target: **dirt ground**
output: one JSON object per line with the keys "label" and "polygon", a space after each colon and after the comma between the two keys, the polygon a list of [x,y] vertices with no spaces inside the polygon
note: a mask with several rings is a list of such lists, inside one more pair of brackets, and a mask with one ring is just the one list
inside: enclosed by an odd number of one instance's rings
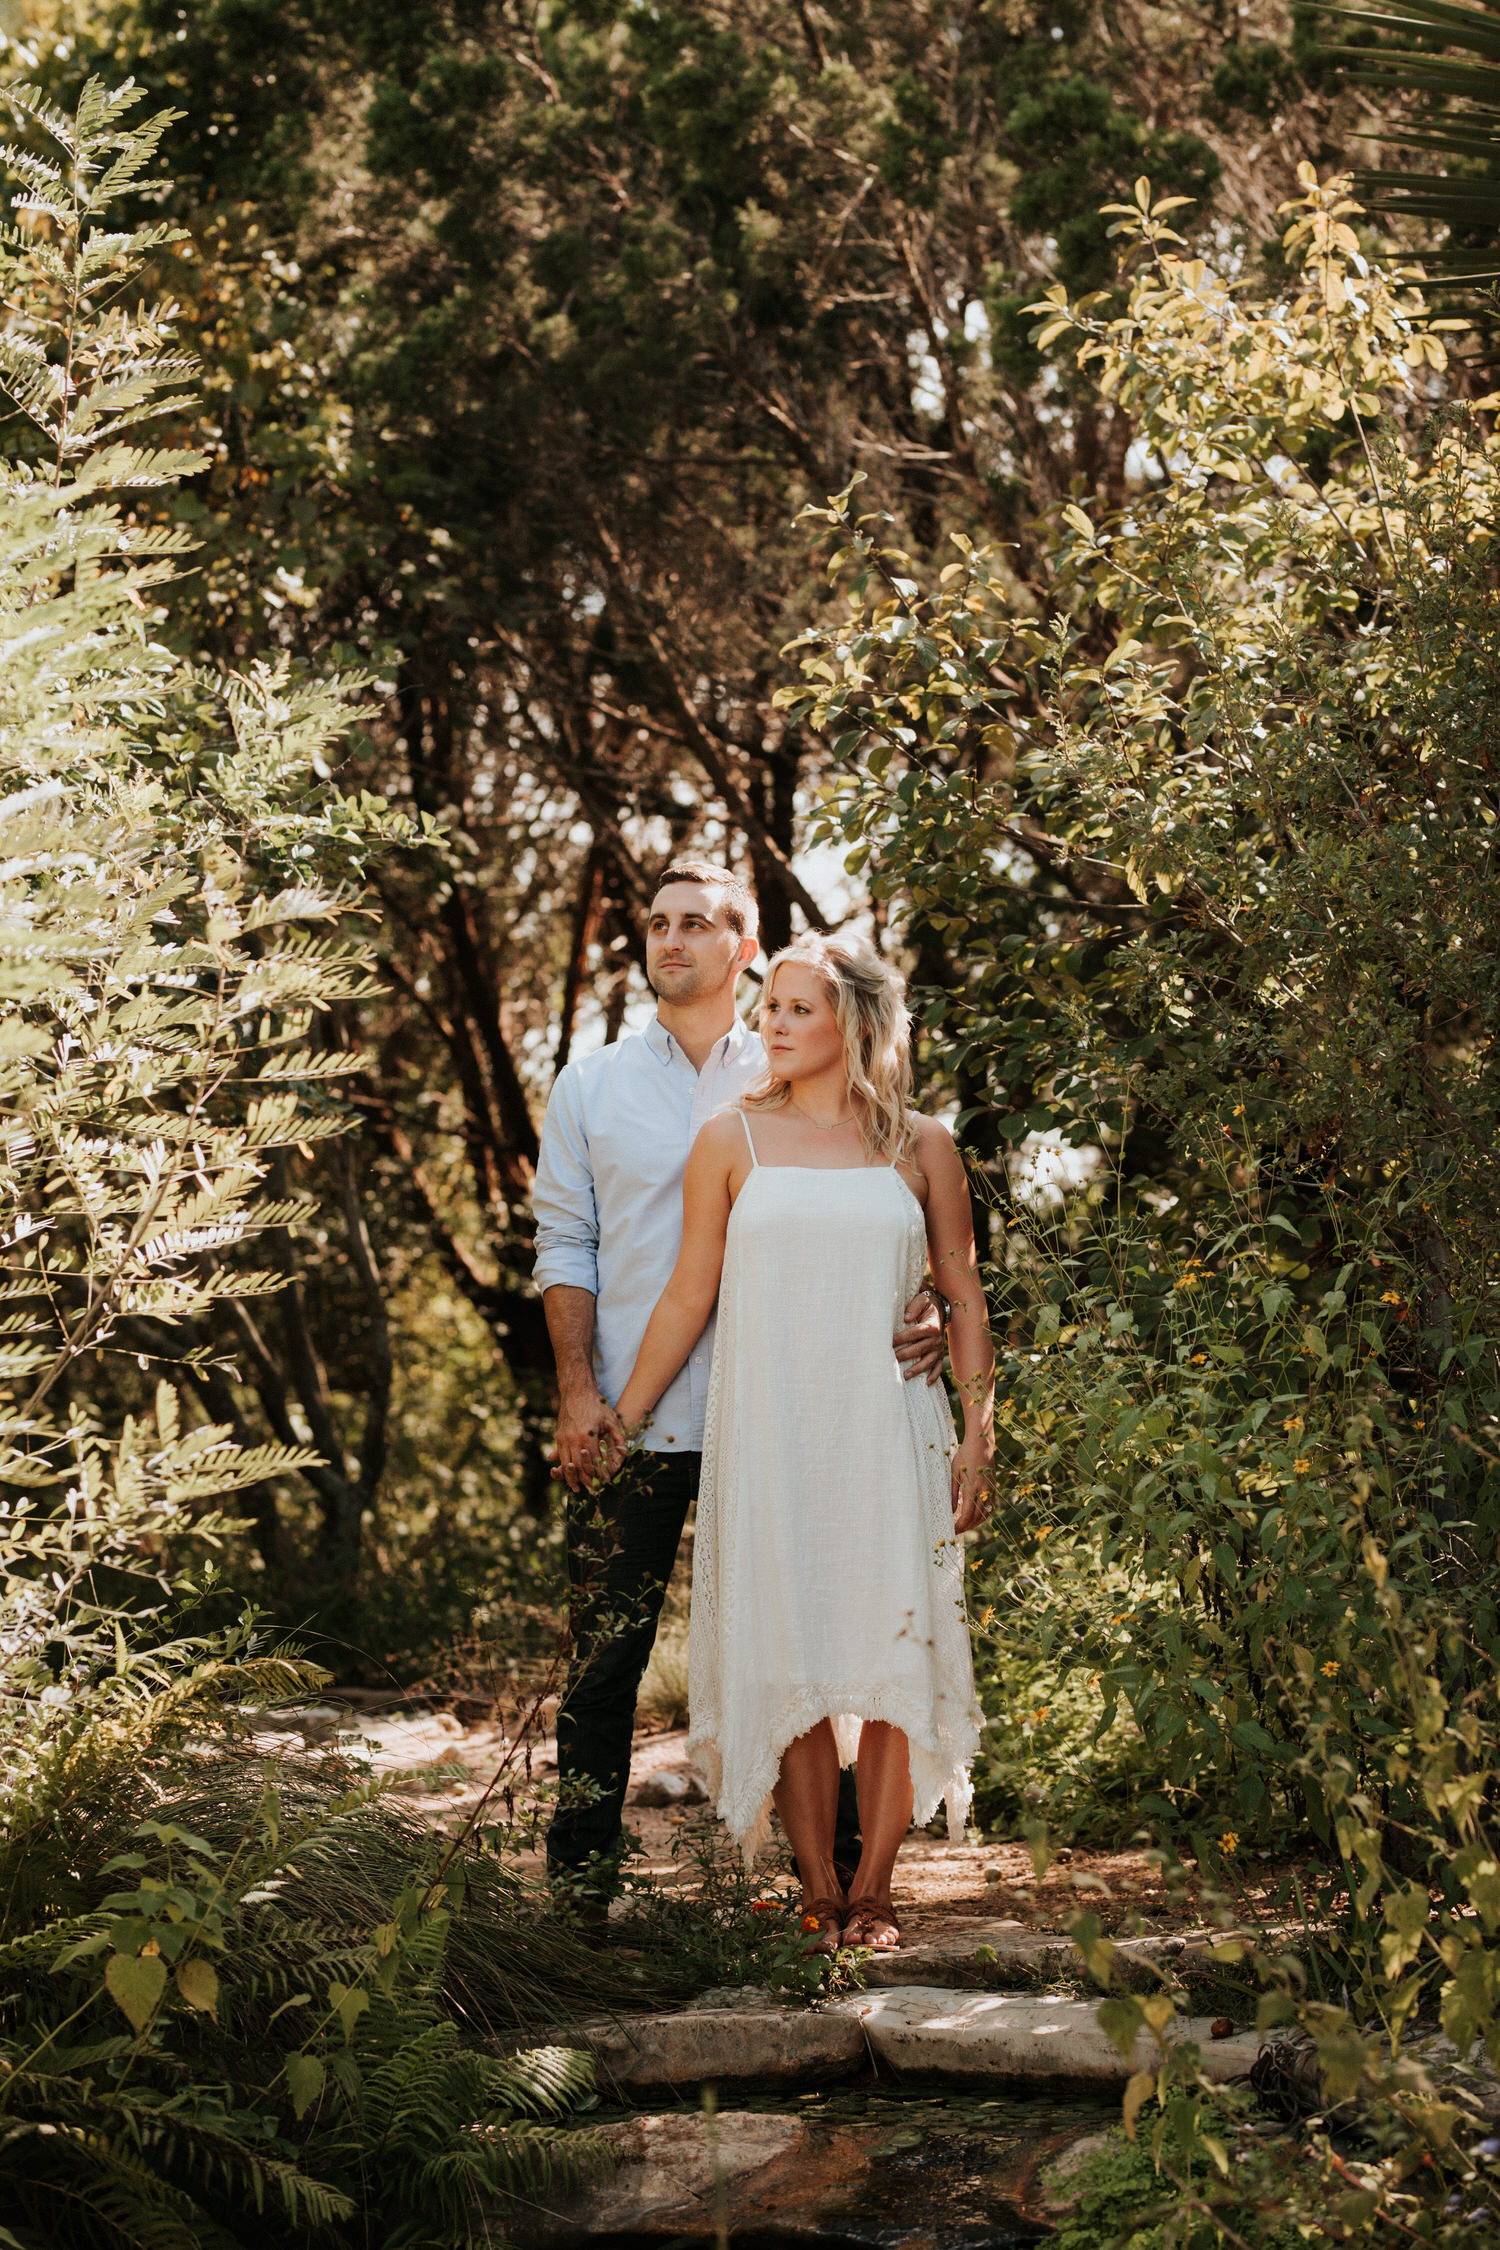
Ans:
{"label": "dirt ground", "polygon": [[[942,1833],[914,1832],[898,1860],[894,1895],[908,1944],[950,1937],[965,1918],[1044,1932],[1057,1930],[1080,1903],[1092,1907],[1108,1930],[1164,1936],[1203,1928],[1212,1918],[1212,1903],[1191,1871],[1171,1890],[1143,1849],[1064,1851],[1038,1884],[1027,1845],[1018,1840],[949,1841]],[[285,1734],[260,1734],[256,1745],[269,1751],[327,1745],[367,1758],[424,1819],[451,1831],[468,1818],[507,1759],[510,1743],[503,1720],[492,1715],[461,1716],[451,1709],[371,1709],[339,1700],[289,1719]],[[687,1763],[684,1729],[638,1733],[625,1818],[642,1843],[639,1866],[664,1884],[686,1879],[671,1846],[684,1819],[703,1819],[701,1787]],[[1231,1900],[1235,1916],[1279,1919],[1277,1896],[1292,1863],[1248,1856]],[[696,1804],[656,1805],[638,1801],[665,1775],[696,1794]],[[530,1753],[531,1775],[543,1782],[555,1775],[555,1746],[550,1733],[540,1732]],[[524,1779],[525,1753],[508,1770]],[[530,1870],[541,1880],[541,1857],[535,1853]]]}

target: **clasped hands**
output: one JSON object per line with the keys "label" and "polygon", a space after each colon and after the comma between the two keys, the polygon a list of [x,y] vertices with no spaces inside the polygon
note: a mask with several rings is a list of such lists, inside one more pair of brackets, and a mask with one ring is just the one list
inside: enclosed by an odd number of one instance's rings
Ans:
{"label": "clasped hands", "polygon": [[[586,1395],[565,1392],[560,1402],[555,1451],[555,1472],[573,1492],[599,1488],[617,1474],[627,1455],[631,1438],[647,1426],[643,1421],[635,1432],[628,1431],[613,1407],[595,1390]],[[892,1344],[906,1380],[925,1377],[930,1385],[940,1381],[947,1350],[941,1301],[926,1288],[905,1308],[904,1325],[897,1331]]]}

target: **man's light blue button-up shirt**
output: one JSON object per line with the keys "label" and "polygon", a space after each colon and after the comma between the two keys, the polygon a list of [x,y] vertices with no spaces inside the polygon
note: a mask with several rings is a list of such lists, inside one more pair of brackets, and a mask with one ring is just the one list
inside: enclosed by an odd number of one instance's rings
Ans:
{"label": "man's light blue button-up shirt", "polygon": [[[696,1133],[707,1119],[733,1103],[765,1065],[761,1040],[738,1019],[696,1072],[674,1037],[654,1018],[647,1029],[566,1065],[554,1084],[545,1118],[534,1188],[537,1287],[568,1283],[596,1295],[594,1362],[602,1396],[616,1403],[635,1362],[652,1311],[671,1274],[682,1242],[682,1174]],[[712,1318],[681,1372],[660,1399],[644,1443],[653,1451],[700,1450],[714,1335]]]}

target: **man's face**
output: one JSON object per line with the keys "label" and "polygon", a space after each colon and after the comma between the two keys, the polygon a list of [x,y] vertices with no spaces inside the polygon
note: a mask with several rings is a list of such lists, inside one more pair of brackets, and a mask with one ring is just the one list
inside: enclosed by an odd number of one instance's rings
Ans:
{"label": "man's face", "polygon": [[652,905],[646,932],[646,965],[648,982],[661,999],[674,1003],[691,1002],[714,995],[733,982],[746,962],[755,956],[755,940],[740,937],[727,922],[719,894],[704,885],[678,881],[659,891]]}

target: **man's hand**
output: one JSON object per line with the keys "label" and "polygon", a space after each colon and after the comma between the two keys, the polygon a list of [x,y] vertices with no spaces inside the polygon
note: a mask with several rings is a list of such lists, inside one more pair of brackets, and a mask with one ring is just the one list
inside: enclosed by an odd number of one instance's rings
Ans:
{"label": "man's hand", "polygon": [[558,1419],[555,1450],[556,1470],[573,1492],[592,1488],[608,1480],[623,1460],[627,1449],[626,1432],[616,1413],[596,1390],[563,1392]]}
{"label": "man's hand", "polygon": [[940,1301],[931,1289],[923,1289],[906,1308],[903,1316],[904,1326],[896,1332],[894,1343],[896,1355],[902,1366],[905,1379],[910,1380],[925,1375],[930,1386],[941,1380],[946,1354],[945,1325]]}

